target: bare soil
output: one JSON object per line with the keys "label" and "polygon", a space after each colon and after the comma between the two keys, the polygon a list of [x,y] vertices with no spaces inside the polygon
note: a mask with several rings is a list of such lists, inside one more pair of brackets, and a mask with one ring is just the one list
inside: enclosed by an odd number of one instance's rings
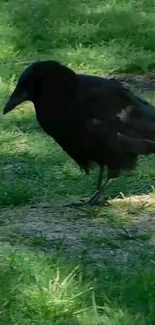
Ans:
{"label": "bare soil", "polygon": [[51,255],[59,254],[61,258],[74,258],[79,259],[84,258],[95,262],[96,263],[115,261],[124,266],[132,261],[144,252],[154,252],[155,230],[155,205],[150,196],[143,196],[139,197],[134,197],[127,199],[119,199],[111,201],[111,207],[103,207],[99,209],[85,209],[81,210],[77,209],[72,210],[68,209],[63,210],[54,206],[44,205],[39,205],[36,207],[28,206],[5,209],[0,209],[0,242],[8,242],[12,245],[20,245],[32,249],[50,253]]}

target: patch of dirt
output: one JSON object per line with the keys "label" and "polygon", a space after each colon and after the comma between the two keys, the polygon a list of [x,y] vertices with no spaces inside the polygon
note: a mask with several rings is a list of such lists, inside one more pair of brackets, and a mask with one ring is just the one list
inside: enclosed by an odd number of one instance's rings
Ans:
{"label": "patch of dirt", "polygon": [[[30,206],[7,209],[1,209],[0,214],[0,242],[8,242],[14,245],[22,245],[34,250],[39,249],[40,251],[47,252],[53,255],[58,255],[63,258],[84,259],[90,260],[96,263],[102,263],[103,265],[108,261],[115,261],[124,266],[132,260],[145,252],[154,252],[155,232],[155,207],[148,212],[144,211],[142,205],[134,206],[143,202],[149,204],[149,197],[145,196],[139,201],[137,196],[132,202],[130,197],[130,205],[128,209],[130,213],[124,218],[124,209],[113,205],[107,208],[102,208],[99,210],[94,209],[88,210],[58,210],[54,207],[47,207],[39,205],[36,209]],[[120,199],[123,204],[129,201]]]}

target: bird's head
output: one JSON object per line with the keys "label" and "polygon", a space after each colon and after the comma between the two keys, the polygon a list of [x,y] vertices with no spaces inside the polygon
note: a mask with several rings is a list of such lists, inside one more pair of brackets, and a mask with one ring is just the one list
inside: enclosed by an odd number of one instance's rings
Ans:
{"label": "bird's head", "polygon": [[41,61],[35,62],[28,66],[20,76],[18,80],[15,88],[13,92],[6,103],[2,113],[5,114],[9,112],[13,109],[18,105],[25,101],[32,101],[34,104],[36,99],[39,100],[40,96],[47,93],[51,95],[51,90],[53,94],[55,90],[58,92],[59,87],[63,86],[65,89],[69,83],[72,88],[73,82],[67,83],[68,80],[71,76],[71,80],[76,75],[73,71],[66,67],[55,61]]}

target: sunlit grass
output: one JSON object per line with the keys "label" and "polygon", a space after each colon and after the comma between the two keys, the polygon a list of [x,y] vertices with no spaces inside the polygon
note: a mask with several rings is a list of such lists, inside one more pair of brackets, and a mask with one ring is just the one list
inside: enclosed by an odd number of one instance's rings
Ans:
{"label": "sunlit grass", "polygon": [[0,67],[2,73],[9,77],[16,71],[21,71],[26,60],[35,60],[39,58],[52,58],[60,60],[74,68],[96,73],[103,73],[131,71],[146,71],[154,68],[155,64],[154,53],[155,49],[154,42],[154,17],[155,19],[154,9],[155,5],[154,0],[147,1],[134,1],[120,0],[97,1],[87,0],[78,2],[68,0],[67,3],[63,0],[58,1],[30,1],[26,2],[20,0],[15,4],[13,0],[2,1],[0,17],[1,21],[0,26],[1,47],[0,58],[1,62]]}
{"label": "sunlit grass", "polygon": [[[0,277],[1,282],[0,299],[0,310],[3,324],[44,324],[75,325],[100,324],[111,325],[150,324],[154,319],[154,301],[155,297],[153,288],[155,280],[155,273],[152,262],[145,256],[141,263],[139,262],[134,266],[129,269],[125,269],[120,272],[115,265],[110,265],[105,268],[101,265],[88,271],[87,265],[85,265],[85,271],[82,271],[80,265],[70,264],[68,263],[64,265],[51,257],[36,254],[21,250],[14,249],[8,246],[1,246],[0,253],[1,258],[0,263],[1,268]],[[93,278],[96,277],[97,281]]]}

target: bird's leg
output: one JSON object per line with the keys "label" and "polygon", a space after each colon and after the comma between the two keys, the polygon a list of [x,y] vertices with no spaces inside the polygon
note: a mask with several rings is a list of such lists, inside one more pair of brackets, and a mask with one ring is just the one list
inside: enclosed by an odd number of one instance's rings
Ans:
{"label": "bird's leg", "polygon": [[115,179],[109,179],[109,177],[103,185],[101,183],[100,187],[95,194],[88,202],[88,203],[90,206],[95,205],[102,204],[106,202],[107,201],[105,197],[104,199],[104,194],[107,189],[114,180]]}
{"label": "bird's leg", "polygon": [[102,183],[104,168],[102,167],[101,166],[98,178],[97,186],[97,190],[95,194],[87,201],[82,200],[79,202],[74,202],[62,205],[64,206],[62,207],[78,207],[86,205],[90,206],[97,205],[104,203],[107,200],[104,198],[104,194],[107,189],[110,185],[114,179],[115,178],[111,179],[109,177],[103,185],[102,184]]}
{"label": "bird's leg", "polygon": [[103,177],[104,167],[100,167],[100,170],[97,183],[97,190],[93,196],[89,199],[88,204],[92,205],[91,204],[91,203],[99,199],[99,198],[101,194],[102,183]]}
{"label": "bird's leg", "polygon": [[79,202],[74,202],[62,205],[64,206],[62,207],[73,207],[87,205],[87,204],[90,205],[90,202],[93,201],[97,200],[98,197],[100,197],[100,192],[102,184],[103,175],[104,169],[104,167],[100,167],[100,170],[97,183],[97,190],[95,194],[94,194],[92,198],[87,201],[88,200],[82,200]]}

